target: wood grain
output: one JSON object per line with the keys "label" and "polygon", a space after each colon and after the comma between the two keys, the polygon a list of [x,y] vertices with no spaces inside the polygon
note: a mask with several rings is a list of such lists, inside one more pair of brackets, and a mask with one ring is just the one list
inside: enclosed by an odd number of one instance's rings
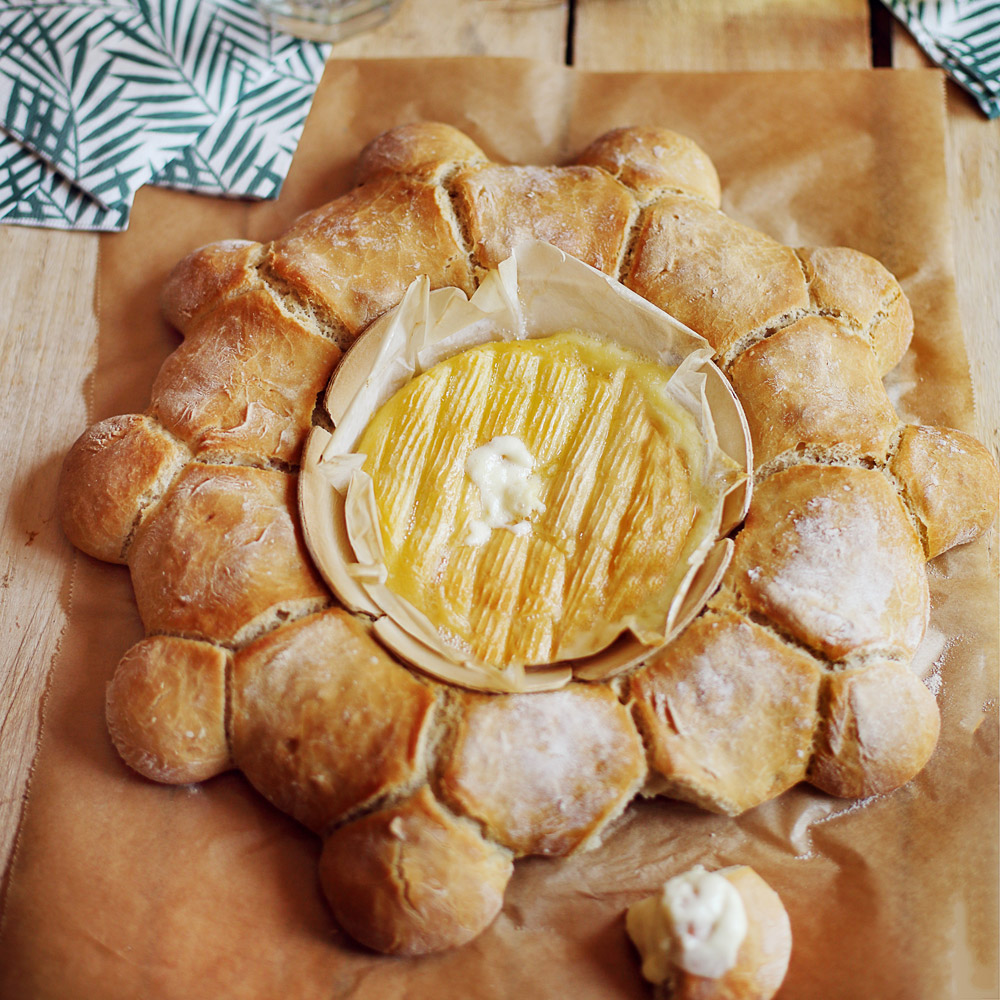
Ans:
{"label": "wood grain", "polygon": [[438,0],[404,0],[403,4],[390,20],[372,32],[335,44],[331,58],[372,58],[424,56],[489,56],[529,58],[552,62],[564,62],[570,14],[570,0],[550,0],[534,3],[529,0],[452,0],[446,4]]}
{"label": "wood grain", "polygon": [[867,0],[638,0],[626,4],[619,0],[578,0],[575,17],[576,30],[572,48],[574,65],[587,70],[674,70],[691,71],[835,68],[864,68],[871,65]]}
{"label": "wood grain", "polygon": [[0,673],[0,864],[4,868],[11,852],[41,721],[41,708],[47,675],[64,627],[75,551],[61,533],[55,507],[55,491],[63,455],[86,422],[85,381],[93,366],[97,327],[93,304],[99,238],[85,234],[6,227],[0,231],[5,265],[0,271],[0,299],[5,305],[1,361],[6,388],[0,399],[0,462],[5,472],[1,506],[3,549],[0,558],[0,634],[3,638]]}

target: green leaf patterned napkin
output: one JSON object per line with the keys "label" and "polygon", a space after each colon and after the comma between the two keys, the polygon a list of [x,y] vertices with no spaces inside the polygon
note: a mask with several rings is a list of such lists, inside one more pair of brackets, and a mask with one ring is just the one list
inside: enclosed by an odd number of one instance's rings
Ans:
{"label": "green leaf patterned napkin", "polygon": [[0,0],[0,158],[0,222],[114,231],[125,228],[135,191],[146,182],[211,194],[261,198],[276,197],[288,170],[330,47],[274,32],[262,19],[251,0]]}
{"label": "green leaf patterned napkin", "polygon": [[882,0],[891,12],[905,25],[928,56],[974,97],[988,118],[1000,118],[1000,2],[996,0]]}

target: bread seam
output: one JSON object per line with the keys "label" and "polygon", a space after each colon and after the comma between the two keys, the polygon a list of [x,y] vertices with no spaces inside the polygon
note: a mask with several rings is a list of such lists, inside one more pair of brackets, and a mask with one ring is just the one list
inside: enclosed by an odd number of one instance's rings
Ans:
{"label": "bread seam", "polygon": [[273,244],[268,244],[264,256],[257,266],[257,272],[263,285],[285,312],[301,322],[314,333],[334,342],[342,351],[346,351],[356,338],[339,318],[324,310],[275,272],[271,262]]}
{"label": "bread seam", "polygon": [[[193,461],[193,452],[189,445],[170,431],[153,414],[147,413],[140,415],[155,424],[162,434],[174,444],[183,457],[186,453],[186,458],[174,464],[169,476],[158,477],[151,488],[139,497],[139,506],[120,550],[120,556],[122,563],[127,565],[129,552],[143,524],[161,503],[183,471]],[[158,492],[155,490],[162,485]]]}

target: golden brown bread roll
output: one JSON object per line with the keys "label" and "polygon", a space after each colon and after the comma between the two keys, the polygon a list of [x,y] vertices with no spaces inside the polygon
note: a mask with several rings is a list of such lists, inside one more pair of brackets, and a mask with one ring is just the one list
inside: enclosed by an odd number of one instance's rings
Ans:
{"label": "golden brown bread roll", "polygon": [[885,660],[868,664],[863,669],[836,671],[826,677],[822,701],[822,721],[809,771],[809,781],[825,791],[841,797],[858,798],[892,790],[907,782],[921,770],[933,752],[940,730],[940,717],[936,700],[927,687],[901,663]]}
{"label": "golden brown bread roll", "polygon": [[869,341],[876,358],[879,374],[884,375],[898,364],[910,343],[913,331],[912,311],[896,280],[880,262],[859,251],[843,247],[798,248],[796,252],[803,266],[812,304],[821,314],[834,316],[864,335]]}
{"label": "golden brown bread roll", "polygon": [[629,692],[638,725],[645,738],[654,777],[650,789],[713,811],[736,815],[774,797],[805,777],[816,729],[818,696],[822,674],[817,661],[738,614],[709,612],[696,619],[668,648],[630,676]]}
{"label": "golden brown bread roll", "polygon": [[631,267],[624,280],[628,286],[705,337],[725,363],[753,337],[803,313],[810,303],[799,260],[791,249],[746,226],[740,225],[701,200],[670,194],[658,200],[645,215],[635,247]]}
{"label": "golden brown bread roll", "polygon": [[[909,780],[932,752],[939,724],[934,698],[906,669],[925,627],[928,601],[918,523],[931,556],[984,530],[996,514],[996,471],[984,448],[953,431],[898,426],[878,378],[899,359],[913,330],[909,305],[892,275],[870,257],[846,248],[790,249],[718,212],[718,178],[708,157],[688,139],[654,127],[621,128],[600,137],[568,168],[491,165],[476,144],[449,126],[421,122],[373,139],[358,163],[359,188],[302,217],[271,245],[232,240],[198,249],[176,267],[163,294],[166,315],[189,338],[162,367],[149,413],[112,418],[87,430],[66,459],[59,499],[67,534],[87,552],[129,565],[143,622],[156,635],[125,655],[108,695],[108,722],[125,761],[156,780],[196,780],[229,765],[227,739],[239,766],[270,799],[327,837],[321,868],[324,890],[345,930],[380,951],[416,953],[458,945],[486,927],[500,908],[514,853],[561,854],[594,844],[652,771],[649,786],[726,813],[751,808],[804,777],[837,795],[867,795]],[[394,306],[415,275],[472,292],[482,267],[503,259],[514,241],[542,236],[581,256],[693,327],[709,341],[748,405],[762,477],[721,594],[664,653],[615,686],[574,684],[560,693],[490,696],[440,689],[390,658],[358,622],[331,604],[300,541],[294,470],[318,389],[344,349],[372,319]],[[733,998],[776,981],[769,975],[734,981]],[[692,978],[683,996],[703,996]]]}
{"label": "golden brown bread roll", "polygon": [[409,955],[433,952],[463,944],[483,931],[499,912],[512,870],[511,854],[483,839],[474,824],[448,814],[425,787],[400,804],[363,817],[335,831],[326,841],[320,863],[320,880],[330,905],[341,926],[360,942],[385,953]]}
{"label": "golden brown bread roll", "polygon": [[315,610],[330,600],[308,558],[292,513],[295,507],[296,477],[278,471],[248,467],[191,464],[184,469],[162,500],[155,516],[141,526],[129,551],[129,563],[138,607],[146,630],[217,640],[236,644],[280,622],[283,616]]}
{"label": "golden brown bread roll", "polygon": [[949,428],[909,424],[903,431],[889,468],[900,487],[902,496],[920,524],[926,557],[930,559],[955,546],[971,540],[986,530],[997,517],[999,478],[996,466],[986,448],[971,436]]}
{"label": "golden brown bread roll", "polygon": [[266,262],[269,273],[343,335],[343,347],[372,321],[398,302],[409,283],[419,275],[428,275],[433,288],[453,285],[471,293],[473,286],[472,270],[453,215],[449,197],[441,187],[412,180],[407,176],[390,174],[369,182],[325,207],[302,216],[282,237],[273,243]]}
{"label": "golden brown bread roll", "polygon": [[822,461],[861,461],[884,462],[899,421],[879,376],[874,355],[867,341],[838,323],[824,317],[810,316],[799,319],[741,353],[727,372],[744,407],[751,432],[757,471],[766,473],[776,467],[806,458]]}
{"label": "golden brown bread roll", "polygon": [[169,431],[186,442],[201,460],[250,457],[260,462],[296,463],[311,422],[316,396],[322,391],[342,351],[313,325],[302,321],[266,288],[259,287],[231,298],[189,325],[186,339],[165,361],[152,387],[150,412]]}
{"label": "golden brown bread roll", "polygon": [[481,149],[467,136],[456,128],[442,123],[423,122],[400,126],[376,136],[359,154],[355,175],[356,184],[363,184],[388,174],[406,174],[415,179],[433,183],[445,180],[457,167],[486,162],[487,158]]}
{"label": "golden brown bread roll", "polygon": [[188,459],[190,455],[155,422],[141,415],[130,414],[112,417],[94,424],[79,437],[64,460],[58,490],[58,505],[63,529],[71,541],[88,554],[109,562],[122,563],[126,562],[126,549],[134,530]]}
{"label": "golden brown bread roll", "polygon": [[562,168],[508,167],[490,164],[459,172],[451,186],[470,241],[473,258],[482,269],[496,268],[518,244],[539,238],[607,273],[616,274],[625,249],[626,236],[637,210],[634,199],[627,190],[596,168],[580,166]]}
{"label": "golden brown bread roll", "polygon": [[156,781],[179,784],[203,781],[232,767],[226,732],[226,677],[230,653],[209,643],[169,636],[153,636],[133,646],[121,660],[107,691],[106,715],[110,735],[122,759],[137,772]]}
{"label": "golden brown bread roll", "polygon": [[270,632],[237,654],[233,671],[231,737],[235,763],[267,799],[314,831],[323,833],[349,813],[409,784],[422,769],[436,697],[435,689],[389,658],[355,618],[340,609],[331,609]]}
{"label": "golden brown bread roll", "polygon": [[259,283],[258,266],[263,256],[263,247],[255,242],[243,240],[227,240],[205,246],[191,253],[173,268],[161,292],[161,307],[167,321],[183,333],[205,312],[234,295],[247,290]]}
{"label": "golden brown bread roll", "polygon": [[616,128],[599,137],[576,158],[576,163],[602,168],[632,191],[643,203],[665,193],[680,193],[698,198],[717,208],[720,203],[720,185],[714,165],[702,149],[690,138],[663,129],[645,126]]}

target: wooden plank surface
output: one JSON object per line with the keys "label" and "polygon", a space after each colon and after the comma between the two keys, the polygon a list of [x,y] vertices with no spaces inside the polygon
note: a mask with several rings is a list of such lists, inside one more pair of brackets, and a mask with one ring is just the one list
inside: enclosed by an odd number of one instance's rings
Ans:
{"label": "wooden plank surface", "polygon": [[[74,555],[56,523],[54,493],[62,454],[86,423],[86,378],[93,364],[97,329],[93,303],[98,237],[0,226],[0,294],[6,308],[0,340],[0,352],[7,389],[0,404],[4,433],[0,440],[0,458],[7,473],[0,502],[3,530],[0,600],[0,633],[4,638],[0,680],[0,871],[7,869],[38,732],[45,681],[64,626]],[[531,4],[515,0],[406,0],[394,18],[375,31],[334,46],[335,58],[468,55],[517,56],[575,65],[588,70],[724,70],[870,66],[868,11],[866,0],[575,0]],[[949,97],[951,140],[949,164],[960,301],[978,402],[981,436],[1000,452],[1000,395],[996,373],[996,316],[1000,314],[1000,289],[995,277],[1000,256],[1000,135],[955,91]],[[893,50],[898,65],[915,65],[923,58],[900,40]]]}
{"label": "wooden plank surface", "polygon": [[592,70],[665,70],[698,71],[832,68],[863,68],[871,66],[867,0],[640,0],[626,4],[618,0],[578,0],[575,15],[575,32],[572,49],[574,66]]}
{"label": "wooden plank surface", "polygon": [[97,324],[93,306],[98,243],[95,235],[0,226],[0,300],[5,304],[0,356],[6,389],[0,399],[0,465],[4,470],[4,489],[0,499],[3,547],[0,557],[0,747],[0,866],[6,871],[39,730],[45,681],[65,623],[71,575],[76,553],[61,532],[56,513],[55,492],[63,456],[86,422],[85,383],[96,352]]}

